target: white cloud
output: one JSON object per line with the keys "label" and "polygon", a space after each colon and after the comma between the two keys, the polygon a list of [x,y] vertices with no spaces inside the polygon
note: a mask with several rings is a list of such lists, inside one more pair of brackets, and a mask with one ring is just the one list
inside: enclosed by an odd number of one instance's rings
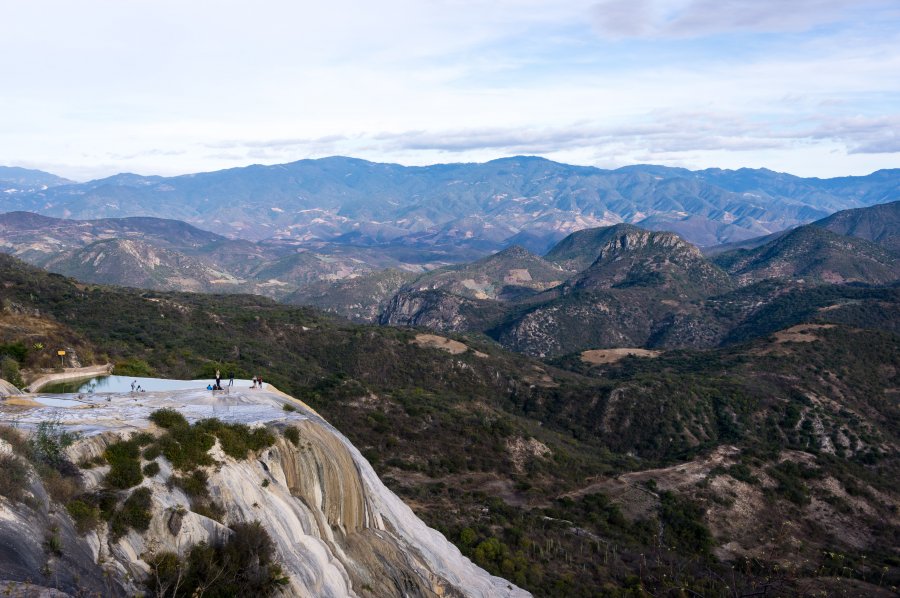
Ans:
{"label": "white cloud", "polygon": [[818,26],[840,22],[852,16],[871,19],[874,11],[891,11],[896,17],[897,5],[891,0],[631,0],[603,0],[592,7],[595,27],[599,33],[614,38],[647,36],[652,37],[696,37],[741,31],[758,32],[803,32]]}
{"label": "white cloud", "polygon": [[[0,163],[39,166],[77,179],[123,171],[170,174],[336,154],[415,164],[446,160],[480,160],[513,153],[536,153],[557,159],[604,165],[641,160],[692,166],[727,165],[736,161],[814,173],[819,166],[857,172],[879,168],[897,157],[896,121],[900,107],[900,19],[890,13],[893,2],[816,0],[738,2],[734,0],[570,0],[561,4],[537,0],[394,0],[378,3],[344,0],[317,3],[192,0],[83,1],[37,0],[0,5],[0,21],[9,24],[0,40]],[[767,33],[736,45],[719,32]]]}

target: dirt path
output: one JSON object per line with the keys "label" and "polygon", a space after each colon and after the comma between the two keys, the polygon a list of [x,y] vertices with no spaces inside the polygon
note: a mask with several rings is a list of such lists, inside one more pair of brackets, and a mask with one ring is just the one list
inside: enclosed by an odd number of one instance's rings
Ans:
{"label": "dirt path", "polygon": [[72,380],[83,378],[90,378],[99,375],[111,374],[113,368],[113,364],[106,364],[76,368],[65,368],[63,372],[52,373],[41,376],[26,386],[25,391],[33,393],[37,391],[42,387],[52,382]]}

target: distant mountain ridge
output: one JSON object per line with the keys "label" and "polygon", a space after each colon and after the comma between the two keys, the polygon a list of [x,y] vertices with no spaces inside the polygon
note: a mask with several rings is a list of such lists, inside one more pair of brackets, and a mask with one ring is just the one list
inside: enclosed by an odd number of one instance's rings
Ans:
{"label": "distant mountain ridge", "polygon": [[[0,213],[0,251],[12,254],[32,264],[88,282],[155,289],[229,293],[255,293],[277,298],[285,296],[303,286],[322,280],[337,280],[387,268],[405,268],[417,272],[447,264],[446,257],[439,253],[422,251],[412,255],[392,256],[390,249],[360,248],[322,244],[304,248],[294,243],[277,241],[262,243],[224,237],[177,220],[142,217],[77,220],[61,219],[25,212]],[[394,253],[408,251],[397,247]]]}
{"label": "distant mountain ridge", "polygon": [[838,234],[818,225],[809,225],[799,227],[756,248],[748,250],[738,250],[717,255],[713,261],[731,274],[740,284],[744,285],[770,278],[800,280],[807,283],[847,283],[888,284],[900,278],[900,259],[896,253],[864,239]]}
{"label": "distant mountain ridge", "polygon": [[808,179],[766,170],[691,170],[643,165],[610,170],[562,164],[539,158],[519,156],[477,164],[441,164],[419,168],[336,157],[270,166],[255,166],[172,177],[123,174],[99,180],[9,195],[0,208],[33,211],[56,217],[87,219],[140,215],[173,218],[228,236],[254,240],[276,238],[302,242],[327,242],[360,246],[465,247],[487,253],[518,242],[539,252],[573,231],[625,222],[656,230],[671,230],[697,245],[713,245],[762,235],[819,219],[833,212],[900,198],[900,170],[879,171],[864,177]]}
{"label": "distant mountain ridge", "polygon": [[50,187],[71,184],[75,182],[44,171],[18,167],[0,166],[0,190],[8,195],[19,193],[25,193],[43,190]]}

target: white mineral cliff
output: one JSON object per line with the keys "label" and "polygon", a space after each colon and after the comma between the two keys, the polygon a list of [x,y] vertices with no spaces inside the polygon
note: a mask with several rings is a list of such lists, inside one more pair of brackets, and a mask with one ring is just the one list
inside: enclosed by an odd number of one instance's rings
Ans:
{"label": "white mineral cliff", "polygon": [[[172,469],[162,456],[160,473],[141,482],[153,492],[153,518],[149,530],[142,534],[133,530],[115,542],[101,529],[79,540],[67,521],[64,529],[120,587],[107,590],[110,595],[134,595],[142,590],[140,582],[150,570],[144,558],[161,551],[184,553],[194,544],[229,534],[227,524],[259,520],[277,546],[277,558],[290,580],[284,595],[316,597],[362,596],[529,596],[527,592],[477,567],[442,535],[424,524],[397,496],[387,489],[357,449],[339,432],[304,404],[276,391],[240,389],[227,394],[202,390],[147,393],[97,394],[67,407],[45,407],[0,405],[0,422],[27,428],[49,418],[58,418],[65,426],[82,432],[83,438],[69,449],[73,462],[102,454],[105,446],[140,430],[157,431],[147,418],[152,411],[165,407],[176,409],[191,421],[212,417],[225,421],[267,426],[275,430],[296,425],[301,437],[297,447],[279,435],[277,443],[246,460],[236,460],[224,454],[218,444],[210,452],[219,464],[207,468],[211,497],[226,508],[225,525],[189,510],[190,501],[180,488],[166,486]],[[22,509],[0,497],[0,549],[15,527],[24,527]],[[109,467],[105,466],[84,471],[87,488],[100,484]],[[284,411],[284,404],[292,404],[297,411]]]}

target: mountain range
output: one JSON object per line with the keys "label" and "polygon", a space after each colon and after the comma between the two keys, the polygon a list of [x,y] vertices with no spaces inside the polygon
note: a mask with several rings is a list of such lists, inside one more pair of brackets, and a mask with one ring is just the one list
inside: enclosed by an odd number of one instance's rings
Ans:
{"label": "mountain range", "polygon": [[623,223],[675,232],[696,245],[708,246],[755,237],[819,219],[839,210],[868,206],[900,198],[900,170],[882,170],[867,176],[826,179],[803,178],[762,169],[692,171],[658,166],[633,166],[612,170],[562,164],[539,158],[519,156],[477,164],[442,164],[417,168],[338,157],[168,177],[125,174],[79,184],[55,184],[44,189],[28,188],[5,194],[0,209],[7,211],[23,210],[62,218],[87,219],[147,216],[177,219],[226,236],[251,240],[286,239],[301,243],[322,242],[362,246],[397,246],[450,249],[463,247],[486,254],[516,243],[541,254],[565,235],[580,229]]}
{"label": "mountain range", "polygon": [[320,280],[335,280],[392,267],[419,273],[474,254],[464,250],[451,256],[427,250],[414,252],[407,248],[367,248],[321,243],[311,247],[300,247],[295,242],[274,240],[259,242],[228,238],[176,220],[147,217],[112,218],[92,220],[59,219],[26,212],[0,213],[0,249],[35,265],[89,282],[165,290],[181,290],[228,293],[252,293],[281,298],[301,287]]}
{"label": "mountain range", "polygon": [[[895,240],[887,225],[900,209],[900,202],[852,211],[852,222],[885,222],[883,229],[859,224],[851,230],[861,236],[843,235],[828,230],[847,219],[841,214],[751,243],[752,249],[731,249],[709,257],[674,233],[649,231],[627,224],[578,231],[563,239],[542,258],[517,246],[465,265],[448,266],[422,275],[408,283],[394,277],[397,289],[391,294],[381,273],[375,288],[375,274],[335,282],[311,295],[302,289],[287,297],[287,301],[313,305],[361,321],[378,321],[382,324],[425,327],[442,332],[481,332],[508,348],[540,357],[554,356],[595,348],[630,347],[662,348],[715,346],[752,336],[759,314],[777,305],[791,313],[795,323],[811,318],[809,301],[825,287],[851,304],[856,289],[846,287],[850,283],[875,287],[895,284],[900,278],[900,255],[892,248]],[[793,305],[785,303],[785,297],[793,297]]]}

